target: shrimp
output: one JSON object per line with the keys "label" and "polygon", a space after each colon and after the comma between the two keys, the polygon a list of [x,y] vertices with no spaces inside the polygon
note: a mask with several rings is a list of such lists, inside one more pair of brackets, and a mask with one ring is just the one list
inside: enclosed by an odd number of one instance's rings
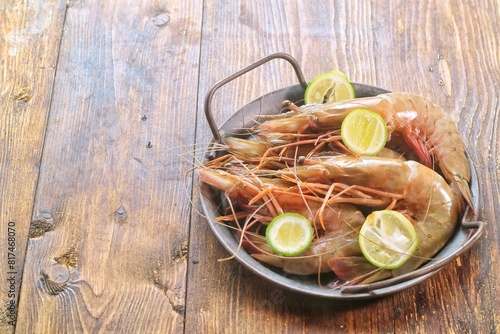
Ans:
{"label": "shrimp", "polygon": [[311,152],[315,152],[315,146],[308,141],[304,142],[303,141],[276,146],[271,146],[262,141],[256,140],[245,139],[234,137],[228,137],[223,139],[223,143],[227,146],[227,150],[237,159],[247,163],[255,163],[261,167],[266,167],[273,168],[273,164],[276,167],[287,167],[284,165],[278,163],[285,162],[294,163],[295,157],[309,155]]}
{"label": "shrimp", "polygon": [[[323,273],[332,271],[328,263],[334,258],[342,258],[356,256],[362,256],[358,243],[358,238],[359,230],[365,219],[363,215],[354,205],[347,203],[339,203],[327,206],[321,213],[325,222],[325,229],[321,231],[321,235],[315,238],[307,250],[299,256],[293,257],[285,257],[274,254],[268,245],[257,237],[251,234],[248,238],[250,245],[246,247],[254,258],[271,265],[281,268],[286,272],[292,274],[305,275]],[[284,211],[301,214],[310,220],[316,229],[322,229],[318,216],[321,209],[321,203],[308,201],[308,203],[297,201],[298,197],[287,198],[286,200],[281,196],[277,199],[294,207],[283,206]]]}
{"label": "shrimp", "polygon": [[[200,169],[199,176],[201,181],[223,191],[230,198],[237,199],[242,208],[257,211],[252,215],[266,224],[275,216],[284,212],[296,212],[308,218],[319,232],[310,247],[300,257],[281,257],[274,254],[264,242],[258,240],[263,238],[242,232],[249,251],[255,258],[294,274],[312,274],[331,270],[341,279],[347,282],[359,282],[367,283],[401,275],[416,269],[439,251],[449,239],[455,228],[459,214],[459,201],[449,185],[439,174],[417,162],[377,157],[337,156],[320,160],[305,160],[304,165],[276,171],[266,171],[277,178],[258,177],[254,175],[234,175],[220,170]],[[364,221],[364,215],[352,204],[358,204],[374,208],[380,207],[384,203],[374,201],[370,196],[364,197],[353,191],[350,195],[340,200],[334,196],[318,196],[319,188],[309,192],[309,186],[319,181],[324,187],[331,187],[327,182],[344,186],[362,189],[368,188],[381,192],[394,199],[393,209],[401,212],[413,223],[419,242],[419,247],[414,256],[399,268],[391,270],[380,269],[372,265],[363,257],[358,245],[359,229]],[[252,205],[258,200],[265,203],[257,207]],[[299,183],[302,188],[302,194],[296,189]]]}
{"label": "shrimp", "polygon": [[[288,191],[276,191],[273,196],[276,203],[280,209],[278,213],[291,212],[300,214],[308,219],[314,226],[318,235],[307,250],[298,257],[284,257],[274,254],[261,235],[250,233],[243,234],[244,246],[253,257],[261,261],[283,269],[287,273],[303,275],[331,272],[329,261],[335,257],[341,258],[362,255],[358,243],[359,230],[365,219],[363,215],[352,203],[336,203],[326,206],[320,201],[311,198],[307,199],[302,196],[298,196],[288,189]],[[244,197],[249,202],[258,195],[258,188],[257,184],[261,183],[271,191],[284,188],[287,184],[274,181],[269,184],[269,179],[261,178],[257,182],[251,178],[242,178],[216,170],[201,169],[199,173],[200,179],[204,182],[224,191],[229,197],[235,199]],[[259,215],[267,215],[271,210],[261,211]],[[263,219],[267,222],[271,219]]]}
{"label": "shrimp", "polygon": [[[318,157],[337,155],[345,155],[345,152],[322,150],[321,144],[326,143],[325,141],[321,142],[316,139],[310,139],[293,142],[282,143],[277,146],[271,146],[261,141],[253,139],[245,139],[234,137],[223,138],[223,142],[226,146],[228,151],[238,160],[247,163],[257,164],[261,167],[273,168],[277,166],[283,168],[287,166],[279,163],[282,162],[290,165],[299,164],[307,157],[309,158],[313,156]],[[405,155],[398,152],[385,146],[376,156],[400,159],[405,159]]]}
{"label": "shrimp", "polygon": [[345,156],[333,158],[309,165],[279,171],[281,175],[291,176],[303,181],[327,180],[331,182],[340,182],[351,185],[368,187],[381,191],[400,194],[401,198],[396,203],[393,209],[401,212],[411,221],[415,228],[419,242],[419,247],[412,257],[399,268],[391,270],[382,270],[375,273],[376,268],[372,266],[363,258],[357,256],[340,258],[336,257],[330,259],[329,264],[332,270],[339,277],[347,281],[354,280],[363,277],[365,283],[389,277],[395,277],[414,270],[436,254],[446,243],[455,229],[459,215],[459,200],[447,182],[437,173],[431,169],[415,161],[405,161],[375,157],[363,157]]}
{"label": "shrimp", "polygon": [[428,167],[432,167],[433,160],[437,163],[446,180],[452,184],[472,210],[475,210],[472,203],[472,196],[469,189],[470,171],[463,143],[453,120],[445,111],[431,102],[420,96],[407,93],[395,92],[372,97],[360,98],[319,105],[308,105],[301,107],[290,104],[291,112],[283,114],[260,124],[259,130],[262,134],[279,132],[284,133],[306,133],[311,131],[339,129],[346,115],[355,108],[365,108],[377,113],[386,121],[389,133],[400,133],[408,145],[418,156],[421,162]]}

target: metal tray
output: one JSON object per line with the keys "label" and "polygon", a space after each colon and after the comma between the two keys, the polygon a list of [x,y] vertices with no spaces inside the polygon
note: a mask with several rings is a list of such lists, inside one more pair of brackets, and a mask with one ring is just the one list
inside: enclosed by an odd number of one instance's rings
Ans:
{"label": "metal tray", "polygon": [[[230,229],[215,222],[215,218],[219,216],[218,207],[215,203],[220,203],[222,197],[219,191],[212,188],[206,184],[200,183],[199,191],[202,208],[208,220],[209,226],[221,244],[244,266],[254,273],[263,278],[282,287],[304,294],[342,300],[370,299],[392,294],[413,286],[425,280],[435,274],[445,266],[467,251],[477,242],[484,232],[484,223],[477,220],[477,216],[468,208],[455,232],[447,243],[433,259],[415,271],[400,276],[369,284],[354,285],[333,289],[318,285],[316,275],[306,276],[294,275],[283,272],[280,268],[275,268],[262,263],[254,259],[244,249],[238,249],[238,239]],[[219,142],[224,133],[234,134],[237,129],[250,128],[253,124],[252,118],[256,115],[269,115],[279,113],[283,100],[298,101],[302,100],[305,88],[307,85],[299,65],[289,54],[277,53],[265,57],[247,66],[215,84],[207,94],[205,101],[205,113],[214,137],[205,154],[205,159],[212,159],[216,155],[211,148],[213,143]],[[300,84],[283,88],[264,95],[247,104],[226,120],[219,128],[212,117],[211,102],[216,91],[222,86],[249,71],[273,59],[284,59],[291,64],[295,71]],[[476,171],[468,153],[466,152],[471,172],[470,188],[474,207],[479,208],[479,189]],[[352,83],[357,97],[372,96],[389,92],[385,89],[358,83]]]}

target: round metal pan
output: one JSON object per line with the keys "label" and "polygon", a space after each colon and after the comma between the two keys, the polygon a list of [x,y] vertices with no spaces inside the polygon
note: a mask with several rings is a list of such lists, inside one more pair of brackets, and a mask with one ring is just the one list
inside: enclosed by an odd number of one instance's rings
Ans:
{"label": "round metal pan", "polygon": [[[208,220],[209,226],[221,244],[243,265],[251,271],[265,279],[282,287],[304,294],[342,300],[351,300],[375,298],[399,292],[427,279],[468,250],[479,240],[484,230],[484,223],[476,220],[476,215],[468,208],[456,230],[448,242],[433,259],[415,271],[393,278],[369,284],[355,285],[349,285],[337,288],[329,288],[324,285],[320,286],[315,275],[307,276],[293,275],[284,272],[280,269],[269,266],[256,260],[243,250],[238,247],[238,240],[233,231],[214,221],[220,214],[219,210],[222,197],[220,192],[201,182],[199,189],[202,208]],[[263,58],[215,84],[207,95],[205,102],[205,112],[212,131],[214,135],[214,142],[219,142],[225,133],[233,135],[238,132],[234,129],[250,128],[256,115],[269,115],[278,113],[282,108],[283,100],[298,101],[302,100],[306,83],[298,64],[290,55],[278,53]],[[300,83],[274,91],[258,98],[243,107],[225,121],[221,126],[217,127],[213,119],[211,109],[211,101],[215,92],[226,83],[238,77],[252,69],[276,58],[286,59],[294,68]],[[479,189],[476,171],[468,153],[466,151],[471,171],[470,188],[474,207],[477,209],[479,205]],[[372,96],[388,92],[380,88],[358,83],[352,83],[357,97]],[[205,155],[205,159],[213,159],[217,153],[212,152],[210,144]]]}

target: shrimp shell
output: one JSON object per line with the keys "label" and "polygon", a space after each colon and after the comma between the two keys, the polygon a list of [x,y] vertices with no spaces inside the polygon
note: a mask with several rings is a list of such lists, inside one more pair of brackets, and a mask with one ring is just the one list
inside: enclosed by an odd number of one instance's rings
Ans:
{"label": "shrimp shell", "polygon": [[[419,240],[419,246],[413,257],[399,268],[392,270],[386,270],[376,275],[376,280],[392,276],[398,276],[416,269],[435,255],[448,241],[456,227],[459,214],[459,202],[454,192],[444,179],[439,174],[418,162],[374,157],[360,157],[347,156],[332,158],[321,163],[279,172],[297,178],[303,181],[326,180],[353,185],[360,185],[383,191],[400,194],[403,198],[398,200],[394,208],[407,216],[414,226]],[[352,258],[334,258],[329,263],[336,274],[344,280],[351,280],[369,273],[370,267],[364,259]],[[358,264],[362,261],[366,266],[351,266],[355,263]],[[373,277],[367,279],[364,283],[370,282]],[[365,274],[360,270],[368,270]]]}
{"label": "shrimp shell", "polygon": [[372,97],[360,98],[319,105],[308,105],[301,107],[293,107],[295,111],[283,114],[280,118],[268,120],[260,124],[261,133],[274,132],[285,132],[328,130],[339,128],[346,115],[355,108],[364,108],[373,111],[383,117],[387,124],[389,133],[397,132],[402,134],[406,142],[418,155],[422,163],[431,168],[434,161],[438,164],[446,180],[452,183],[469,206],[474,210],[471,193],[469,188],[470,172],[464,146],[456,125],[451,117],[442,109],[430,101],[420,96],[402,92],[395,92]]}
{"label": "shrimp shell", "polygon": [[[337,203],[322,207],[322,203],[318,201],[307,200],[299,196],[295,196],[291,193],[280,192],[273,195],[273,199],[278,205],[282,212],[291,212],[300,214],[308,219],[314,225],[316,230],[321,230],[321,236],[317,237],[306,251],[298,257],[283,257],[273,254],[272,250],[260,236],[245,232],[243,236],[244,246],[254,258],[280,268],[289,273],[303,275],[316,274],[322,272],[332,272],[328,262],[335,257],[343,257],[362,256],[358,242],[359,230],[365,219],[364,215],[351,203]],[[238,199],[244,198],[247,205],[260,191],[267,190],[271,194],[273,189],[283,189],[291,184],[280,179],[274,179],[243,177],[232,175],[219,170],[201,169],[198,174],[202,181],[223,191],[231,198]],[[261,213],[270,214],[270,210],[260,209]]]}

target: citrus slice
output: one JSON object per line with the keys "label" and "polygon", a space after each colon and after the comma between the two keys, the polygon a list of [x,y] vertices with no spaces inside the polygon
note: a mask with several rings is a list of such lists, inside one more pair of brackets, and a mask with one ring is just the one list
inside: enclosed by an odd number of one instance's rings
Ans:
{"label": "citrus slice", "polygon": [[298,214],[292,213],[285,213],[275,217],[268,226],[266,230],[266,240],[268,244],[275,253],[285,256],[294,256],[303,253],[310,245],[314,235],[312,226],[308,219]]}
{"label": "citrus slice", "polygon": [[388,269],[396,269],[405,263],[413,254],[416,250],[418,245],[418,240],[416,232],[411,222],[403,215],[397,211],[389,210],[373,211],[366,219],[361,228],[358,241],[362,252],[366,259],[374,265],[381,268]]}
{"label": "citrus slice", "polygon": [[322,74],[313,79],[308,85],[305,91],[304,98],[305,104],[322,103],[329,103],[347,99],[351,99],[355,97],[354,90],[346,75],[339,71],[333,71],[331,72]]}
{"label": "citrus slice", "polygon": [[345,145],[354,153],[360,155],[377,155],[385,146],[388,139],[388,132],[387,125],[383,118],[378,114],[367,109],[358,108],[349,112],[342,123],[341,128],[341,138]]}

